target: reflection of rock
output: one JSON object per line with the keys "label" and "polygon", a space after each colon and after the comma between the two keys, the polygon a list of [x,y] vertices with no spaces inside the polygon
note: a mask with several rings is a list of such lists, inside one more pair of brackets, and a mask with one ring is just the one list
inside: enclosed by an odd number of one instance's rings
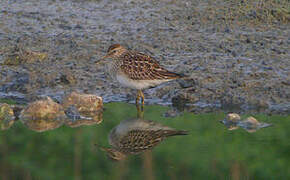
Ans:
{"label": "reflection of rock", "polygon": [[172,108],[168,110],[162,115],[165,117],[176,117],[182,113],[175,108]]}
{"label": "reflection of rock", "polygon": [[242,121],[240,117],[238,114],[234,113],[229,113],[225,119],[221,121],[228,129],[229,130],[234,130],[239,128],[240,127],[244,129],[249,132],[254,132],[261,128],[263,128],[271,126],[271,124],[265,123],[260,123],[258,120],[251,116],[243,120]]}
{"label": "reflection of rock", "polygon": [[72,92],[71,94],[66,97],[63,101],[63,107],[66,108],[72,105],[76,106],[76,107],[80,113],[85,112],[94,112],[101,111],[103,107],[103,105],[102,98],[98,96],[89,94],[79,94],[75,92]]}
{"label": "reflection of rock", "polygon": [[76,127],[82,125],[87,125],[98,124],[102,122],[102,118],[103,104],[102,98],[98,96],[89,94],[79,94],[75,92],[74,92],[69,95],[63,100],[63,106],[67,115],[68,116],[70,120],[67,121],[66,124],[72,127]]}
{"label": "reflection of rock", "polygon": [[0,104],[0,130],[5,130],[9,128],[13,125],[15,117],[14,118],[14,113],[12,108],[7,104]]}
{"label": "reflection of rock", "polygon": [[91,117],[87,117],[81,116],[76,107],[72,105],[73,106],[69,106],[65,111],[65,115],[66,114],[68,118],[74,121],[81,120],[92,120],[92,118]]}
{"label": "reflection of rock", "polygon": [[11,105],[11,107],[13,110],[15,118],[15,120],[18,120],[21,112],[24,108],[26,106],[22,105],[16,105],[18,104],[14,105]]}
{"label": "reflection of rock", "polygon": [[227,116],[226,120],[229,121],[237,123],[239,120],[240,122],[240,118],[241,119],[239,115],[235,113],[229,113]]}
{"label": "reflection of rock", "polygon": [[241,119],[239,115],[235,113],[229,113],[225,119],[221,121],[228,129],[229,130],[234,130],[240,128],[237,125],[238,123]]}
{"label": "reflection of rock", "polygon": [[70,126],[71,127],[77,127],[83,125],[91,125],[100,123],[102,120],[102,113],[95,114],[91,117],[87,116],[82,116],[78,111],[76,107],[72,105],[73,106],[69,106],[65,111],[65,113],[69,119],[66,121],[66,125]]}
{"label": "reflection of rock", "polygon": [[39,100],[29,104],[27,107],[22,110],[19,118],[29,129],[40,132],[49,130],[57,128],[61,126],[66,118],[65,114],[63,110],[62,106],[52,100],[48,96],[46,100]]}
{"label": "reflection of rock", "polygon": [[239,123],[239,126],[243,128],[249,132],[256,132],[258,129],[267,127],[272,126],[272,124],[264,123],[262,123],[258,122],[258,120],[251,116],[247,118]]}
{"label": "reflection of rock", "polygon": [[124,159],[127,155],[132,154],[137,154],[153,148],[161,142],[168,137],[172,136],[181,135],[187,135],[188,133],[187,131],[179,130],[174,129],[154,122],[141,119],[134,119],[130,120],[126,120],[122,121],[119,125],[112,129],[109,135],[109,143],[113,148],[102,148],[102,150],[106,151],[109,157],[115,160],[120,160]]}

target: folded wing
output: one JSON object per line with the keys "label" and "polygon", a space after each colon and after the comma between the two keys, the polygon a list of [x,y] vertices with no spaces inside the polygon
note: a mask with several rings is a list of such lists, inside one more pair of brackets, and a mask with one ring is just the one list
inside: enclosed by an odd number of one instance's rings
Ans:
{"label": "folded wing", "polygon": [[173,79],[177,79],[182,77],[181,75],[171,72],[167,70],[160,66],[158,62],[153,58],[149,56],[142,53],[136,52],[129,52],[124,55],[122,59],[123,59],[121,66],[121,71],[125,74],[131,79],[136,80],[158,80]]}

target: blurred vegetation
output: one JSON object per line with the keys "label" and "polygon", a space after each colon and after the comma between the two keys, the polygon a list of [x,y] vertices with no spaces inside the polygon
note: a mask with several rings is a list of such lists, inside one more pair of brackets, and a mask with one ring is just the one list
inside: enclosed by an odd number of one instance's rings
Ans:
{"label": "blurred vegetation", "polygon": [[218,121],[225,117],[225,113],[198,114],[186,113],[174,118],[166,118],[162,115],[170,108],[161,106],[146,106],[144,119],[157,121],[165,125],[179,129],[189,130],[191,135],[180,137],[174,137],[166,140],[150,152],[141,155],[131,156],[123,162],[113,162],[107,158],[105,152],[100,151],[95,144],[102,146],[109,146],[107,138],[109,131],[121,121],[129,118],[136,117],[136,106],[123,103],[111,103],[105,105],[104,119],[102,123],[98,125],[75,128],[63,127],[50,131],[39,133],[29,130],[20,122],[16,122],[10,129],[0,132],[0,179],[126,179],[171,179],[194,179],[230,179],[290,179],[290,155],[289,151],[290,147],[289,136],[290,116],[276,116],[255,115],[260,122],[274,123],[273,127],[259,130],[255,133],[249,133],[242,129],[229,131]]}
{"label": "blurred vegetation", "polygon": [[200,11],[198,8],[197,11],[201,17],[201,22],[206,23],[211,22],[215,24],[225,24],[229,26],[234,25],[251,25],[255,26],[264,25],[288,24],[290,21],[290,5],[289,0],[241,0],[237,1],[233,0],[218,0],[216,1],[206,1],[208,3],[204,9]]}
{"label": "blurred vegetation", "polygon": [[48,53],[37,52],[25,49],[26,48],[20,47],[15,47],[15,49],[13,49],[11,53],[4,61],[3,65],[17,65],[27,63],[32,63],[36,61],[42,61],[46,59],[48,55],[46,54]]}
{"label": "blurred vegetation", "polygon": [[13,100],[4,98],[0,98],[0,103],[5,103],[13,105],[18,103],[17,102]]}

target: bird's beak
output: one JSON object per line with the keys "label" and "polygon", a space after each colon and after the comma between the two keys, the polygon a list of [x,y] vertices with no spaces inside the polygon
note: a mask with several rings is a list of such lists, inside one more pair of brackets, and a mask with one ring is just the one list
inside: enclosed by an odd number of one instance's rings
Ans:
{"label": "bird's beak", "polygon": [[94,145],[101,150],[106,152],[107,150],[107,148],[105,148],[101,146],[100,146],[97,144]]}
{"label": "bird's beak", "polygon": [[104,56],[96,62],[96,64],[100,64],[102,62],[104,62],[102,61],[109,57],[110,56],[106,55]]}
{"label": "bird's beak", "polygon": [[100,59],[103,60],[109,57],[108,53],[107,55],[104,56]]}

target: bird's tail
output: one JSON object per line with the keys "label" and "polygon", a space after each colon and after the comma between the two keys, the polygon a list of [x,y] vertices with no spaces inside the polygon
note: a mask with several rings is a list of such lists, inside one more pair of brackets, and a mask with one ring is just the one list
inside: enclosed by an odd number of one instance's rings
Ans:
{"label": "bird's tail", "polygon": [[182,74],[180,74],[168,71],[163,71],[165,72],[159,72],[159,74],[165,77],[167,78],[165,79],[178,79],[188,77],[186,75]]}
{"label": "bird's tail", "polygon": [[172,131],[166,131],[165,133],[167,137],[172,136],[183,135],[187,135],[190,133],[188,131],[184,130],[172,130],[174,131],[170,130]]}

